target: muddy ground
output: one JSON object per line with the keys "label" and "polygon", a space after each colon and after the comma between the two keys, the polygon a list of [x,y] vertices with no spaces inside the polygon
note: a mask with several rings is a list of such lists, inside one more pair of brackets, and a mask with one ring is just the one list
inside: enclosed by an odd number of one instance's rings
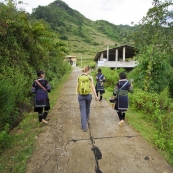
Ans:
{"label": "muddy ground", "polygon": [[44,132],[39,135],[37,143],[37,147],[32,156],[28,161],[26,173],[173,173],[173,169],[160,154],[143,139],[138,132],[137,132],[125,122],[124,126],[118,126],[118,118],[116,112],[111,107],[109,103],[105,100],[101,102],[97,101],[93,98],[91,106],[91,110],[90,119],[88,125],[89,128],[87,132],[83,132],[80,125],[80,115],[77,97],[75,93],[76,81],[77,77],[81,72],[81,68],[74,67],[74,69],[64,86],[56,104],[50,112],[48,118],[50,118],[49,124],[45,128]]}

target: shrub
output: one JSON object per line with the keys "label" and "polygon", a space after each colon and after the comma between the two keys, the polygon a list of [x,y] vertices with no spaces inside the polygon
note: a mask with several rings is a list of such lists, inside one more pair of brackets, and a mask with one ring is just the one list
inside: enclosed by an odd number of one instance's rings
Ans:
{"label": "shrub", "polygon": [[11,124],[14,120],[17,117],[13,116],[15,115],[15,98],[16,100],[14,93],[15,92],[13,87],[9,82],[8,80],[2,79],[0,81],[0,103],[1,107],[0,112],[0,131],[3,130],[6,123]]}
{"label": "shrub", "polygon": [[172,150],[173,142],[173,112],[172,114],[173,109],[173,105],[172,100],[169,96],[169,92],[167,87],[165,90],[159,94],[153,93],[149,93],[145,91],[138,89],[134,89],[134,94],[130,94],[129,97],[131,107],[137,111],[140,111],[144,113],[144,114],[143,118],[148,122],[156,129],[154,132],[154,142],[156,146],[162,150],[166,151],[172,155],[173,153],[173,148]]}
{"label": "shrub", "polygon": [[9,124],[6,124],[4,130],[0,132],[0,153],[4,150],[2,149],[7,149],[11,144],[11,138],[9,134],[8,135],[9,128]]}

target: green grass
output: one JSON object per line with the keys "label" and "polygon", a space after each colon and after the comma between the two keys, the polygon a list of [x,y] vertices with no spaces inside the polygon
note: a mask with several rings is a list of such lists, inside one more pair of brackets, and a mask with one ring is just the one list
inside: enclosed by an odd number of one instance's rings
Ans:
{"label": "green grass", "polygon": [[[155,139],[154,140],[155,131],[156,129],[148,122],[147,122],[143,119],[144,115],[143,113],[137,112],[129,107],[129,108],[126,114],[126,119],[127,123],[131,125],[134,129],[140,133],[141,137],[142,137],[161,154],[168,162],[172,167],[173,165],[173,157],[169,155],[170,154],[166,152],[157,148],[154,143]],[[109,99],[112,95],[112,91],[106,90],[106,91],[103,95],[103,96],[109,103]]]}
{"label": "green grass", "polygon": [[[169,164],[173,166],[173,158],[170,154],[169,151],[159,149],[156,144],[156,133],[157,129],[153,126],[153,122],[149,122],[146,117],[147,117],[147,115],[141,112],[135,110],[134,111],[130,105],[129,108],[126,114],[126,122],[131,125],[134,129],[134,130],[138,131],[141,136],[142,137],[152,146],[167,160]],[[113,87],[115,86],[108,86],[110,87],[105,87],[105,93],[103,94],[103,98],[107,100],[109,103],[109,98],[112,96],[113,92]],[[95,76],[96,72],[94,71],[92,71],[91,74],[93,77],[95,82]],[[150,116],[149,114],[148,116]],[[130,93],[129,94],[130,96]]]}
{"label": "green grass", "polygon": [[152,125],[148,123],[144,120],[143,119],[143,115],[144,117],[143,113],[137,112],[130,109],[127,111],[127,115],[126,118],[128,123],[136,130],[140,133],[142,137],[148,141],[151,145],[154,145],[153,141],[154,137],[154,133],[152,133],[156,130],[152,127]]}
{"label": "green grass", "polygon": [[163,157],[167,160],[169,164],[173,166],[173,158],[170,154],[165,151],[160,149],[155,146],[155,139],[154,137],[156,129],[149,123],[147,122],[143,119],[144,115],[143,113],[137,112],[135,110],[129,109],[127,113],[126,119],[129,124],[137,131],[138,131],[143,138],[149,142],[149,144],[153,146]]}
{"label": "green grass", "polygon": [[[24,173],[26,168],[27,159],[31,156],[35,148],[35,143],[40,132],[44,132],[45,126],[44,124],[39,124],[38,120],[37,113],[31,112],[32,113],[25,114],[25,118],[22,121],[10,134],[11,138],[12,138],[11,147],[5,150],[0,156],[0,173]],[[71,72],[71,71],[63,77],[60,82],[60,85],[49,94],[51,107],[53,107],[55,104],[58,98],[60,91]]]}

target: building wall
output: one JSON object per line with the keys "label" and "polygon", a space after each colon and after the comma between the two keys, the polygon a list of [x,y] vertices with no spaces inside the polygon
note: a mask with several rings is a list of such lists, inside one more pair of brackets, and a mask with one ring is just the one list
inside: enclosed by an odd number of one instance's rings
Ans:
{"label": "building wall", "polygon": [[126,62],[128,61],[121,61],[123,62],[119,61],[98,61],[97,66],[98,67],[102,66],[106,67],[119,68],[132,68],[136,66],[137,64],[138,66],[138,62],[136,61],[132,61]]}

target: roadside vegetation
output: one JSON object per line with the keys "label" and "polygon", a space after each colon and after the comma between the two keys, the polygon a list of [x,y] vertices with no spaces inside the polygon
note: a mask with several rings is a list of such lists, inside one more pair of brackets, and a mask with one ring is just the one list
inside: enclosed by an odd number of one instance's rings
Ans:
{"label": "roadside vegetation", "polygon": [[10,148],[10,138],[9,131],[19,124],[24,117],[24,113],[32,111],[33,98],[33,94],[31,92],[31,87],[33,80],[37,78],[36,73],[37,70],[42,69],[45,71],[47,80],[49,81],[53,89],[60,85],[60,80],[67,72],[71,70],[71,66],[63,60],[68,51],[65,44],[51,28],[48,24],[43,21],[31,20],[28,19],[28,15],[23,11],[18,11],[16,8],[16,4],[12,1],[8,1],[6,5],[2,3],[0,5],[0,62],[0,103],[1,107],[0,112],[0,153],[9,146]]}
{"label": "roadside vegetation", "polygon": [[[168,11],[168,6],[172,4],[172,1],[168,2],[169,1],[161,2],[157,0],[153,1],[154,7],[148,11],[147,15],[143,18],[139,24],[134,27],[139,28],[129,36],[129,40],[133,39],[135,47],[139,50],[139,54],[136,55],[139,63],[131,72],[127,72],[129,80],[133,79],[134,93],[129,95],[131,109],[128,118],[127,116],[128,121],[135,129],[139,131],[141,135],[153,145],[165,158],[173,166],[173,98],[173,91],[172,78],[173,70],[172,57],[173,51],[172,47],[173,43],[171,36],[173,33],[172,20],[166,20],[169,19],[173,19],[172,13]],[[105,84],[108,92],[105,96],[108,99],[112,94],[115,83],[118,79],[118,75],[121,69],[119,70],[113,70],[109,72],[107,68],[101,68],[106,77],[107,81]]]}
{"label": "roadside vegetation", "polygon": [[[36,76],[36,70],[43,69],[46,73],[46,77],[53,87],[53,91],[50,94],[52,105],[55,104],[58,94],[59,89],[64,83],[71,71],[71,67],[68,63],[64,61],[65,56],[70,54],[77,56],[77,65],[82,67],[89,64],[93,68],[92,74],[95,78],[96,71],[93,59],[97,52],[105,50],[107,46],[114,47],[123,44],[134,45],[140,52],[136,56],[140,64],[128,73],[128,80],[133,79],[134,93],[129,94],[130,102],[130,109],[127,114],[127,121],[154,147],[162,154],[169,163],[173,166],[173,84],[172,76],[173,72],[173,64],[172,57],[173,51],[172,47],[173,43],[172,36],[173,35],[172,14],[168,7],[172,5],[172,1],[167,1],[161,2],[157,0],[153,0],[153,6],[139,23],[133,27],[120,25],[113,25],[106,21],[98,21],[94,22],[87,19],[76,11],[71,9],[68,5],[63,2],[58,0],[45,7],[40,6],[34,10],[31,15],[22,10],[17,9],[17,3],[11,0],[7,0],[6,4],[0,3],[0,85],[0,116],[0,172],[14,172],[23,173],[26,167],[26,160],[30,157],[35,146],[36,136],[42,131],[44,131],[44,126],[38,124],[36,113],[32,113],[32,102],[33,96],[31,92],[31,85]],[[126,69],[115,69],[101,68],[106,77],[106,92],[104,96],[107,101],[112,94],[115,83],[118,81],[118,74]]]}
{"label": "roadside vegetation", "polygon": [[[173,165],[173,101],[170,96],[168,88],[165,88],[161,93],[151,92],[145,91],[138,87],[134,87],[134,92],[129,94],[129,99],[130,109],[127,113],[127,122],[130,124],[157,150],[161,153],[170,164]],[[120,78],[118,76],[120,72],[125,71],[124,69],[112,70],[108,68],[102,67],[102,73],[105,74],[106,80],[105,84],[106,92],[103,96],[108,102],[113,93],[114,87],[117,82]],[[127,79],[131,82],[131,73],[127,73]],[[93,71],[92,74],[93,78],[95,78],[97,71]],[[135,85],[135,82],[131,84]],[[116,117],[116,112],[115,115]]]}

